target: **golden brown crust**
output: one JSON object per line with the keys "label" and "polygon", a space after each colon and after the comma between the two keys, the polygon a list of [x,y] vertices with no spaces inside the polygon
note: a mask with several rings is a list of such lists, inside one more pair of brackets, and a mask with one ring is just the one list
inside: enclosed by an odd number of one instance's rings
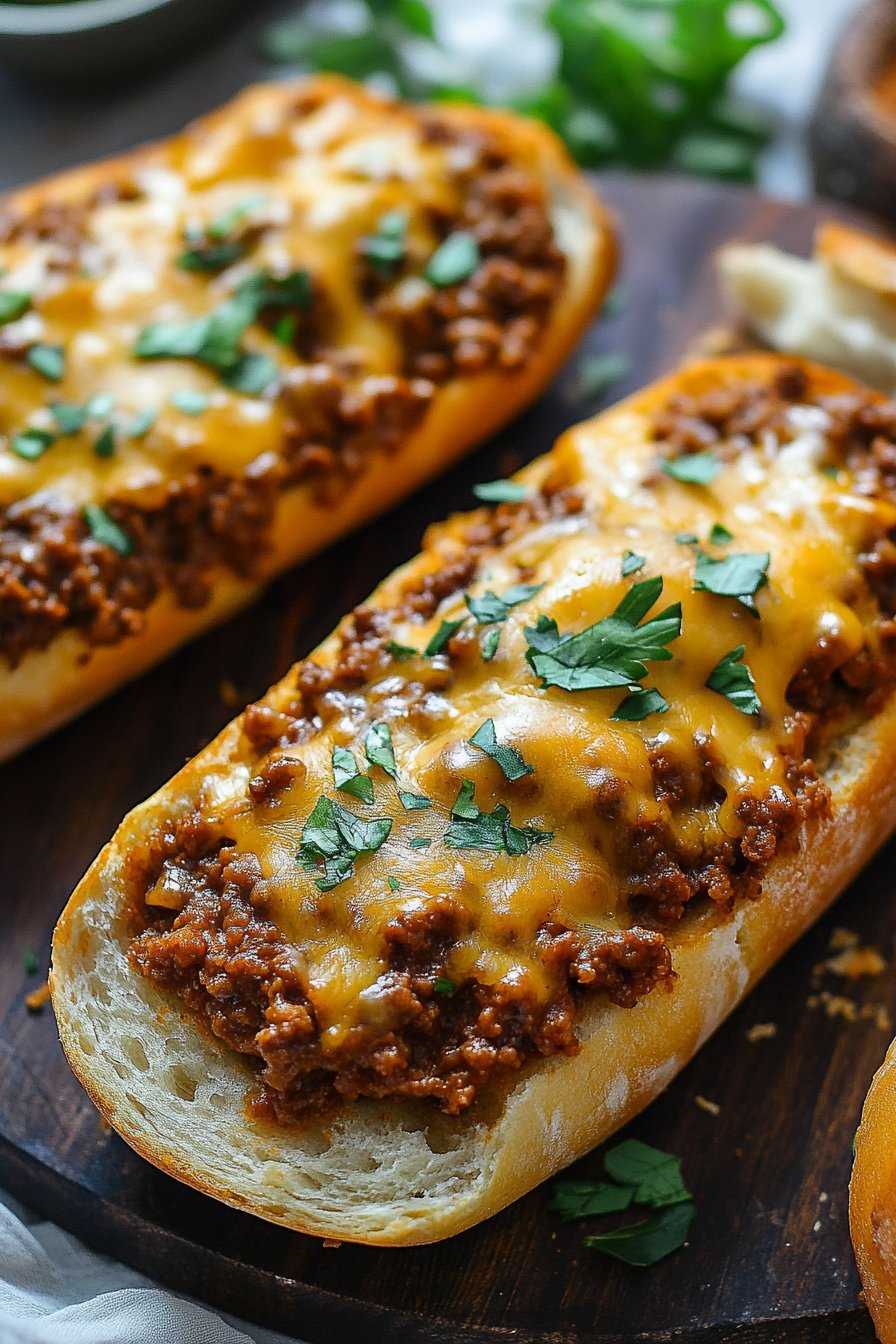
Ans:
{"label": "golden brown crust", "polygon": [[881,1344],[892,1344],[896,1339],[896,1045],[894,1041],[874,1078],[864,1103],[861,1122],[855,1138],[855,1156],[850,1188],[849,1214],[851,1235],[864,1292],[865,1301],[871,1313]]}
{"label": "golden brown crust", "polygon": [[[506,113],[459,107],[438,114],[451,125],[496,130],[513,152],[538,160],[554,211],[566,222],[567,276],[535,352],[520,369],[454,377],[440,387],[425,418],[393,454],[374,454],[365,471],[325,508],[301,485],[280,495],[270,537],[272,547],[251,583],[219,567],[208,576],[213,596],[202,606],[188,612],[164,594],[149,607],[142,629],[114,645],[90,647],[76,631],[63,631],[44,649],[30,651],[16,668],[0,665],[0,758],[7,756],[79,712],[180,645],[251,600],[263,582],[389,507],[512,417],[537,396],[565,359],[608,287],[616,260],[607,214],[588,189],[556,139],[545,129]],[[159,148],[150,146],[116,158],[67,172],[17,192],[3,202],[4,208],[24,216],[59,202],[83,203],[107,182],[152,166]],[[315,94],[349,96],[361,111],[382,106],[376,96],[336,77],[322,77],[302,86],[258,86],[190,129],[189,134],[212,138],[235,118],[256,118],[283,108],[303,87]]]}
{"label": "golden brown crust", "polygon": [[[202,1062],[202,1069],[234,1083],[229,1124],[251,1150],[283,1165],[274,1191],[246,1182],[224,1152],[187,1151],[161,1136],[82,1042],[82,1022],[91,1015],[84,978],[92,959],[111,941],[123,983],[134,983],[126,962],[127,933],[114,924],[121,914],[126,856],[142,850],[161,823],[187,813],[210,775],[230,776],[242,766],[241,725],[238,719],[167,785],[126,819],[114,841],[94,863],[60,920],[54,941],[53,993],[62,1039],[73,1068],[111,1124],[136,1150],[171,1174],[234,1205],[306,1232],[386,1245],[419,1244],[454,1234],[490,1215],[615,1131],[660,1092],[758,979],[846,886],[896,825],[896,708],[890,699],[883,711],[837,743],[836,760],[822,771],[832,797],[832,814],[806,829],[799,850],[775,857],[766,870],[761,901],[741,903],[730,915],[705,907],[684,923],[673,948],[677,982],[670,994],[658,990],[627,1011],[599,1001],[590,1003],[580,1019],[581,1052],[537,1061],[511,1087],[496,1119],[457,1120],[450,1143],[426,1158],[437,1177],[408,1176],[411,1185],[342,1201],[303,1194],[301,1170],[316,1161],[312,1151],[320,1128],[306,1135],[259,1125],[241,1115],[239,1096],[248,1076],[246,1066],[223,1045],[207,1040],[184,1005],[144,987],[150,1007],[139,1028],[145,1042],[154,1034],[153,1011],[173,1023]],[[776,355],[753,355],[709,362],[674,375],[605,414],[598,423],[606,449],[643,442],[645,426],[676,392],[694,395],[737,380],[770,380],[783,365]],[[396,1104],[382,1120],[384,1108],[360,1103],[337,1122],[360,1142],[378,1124],[377,1143],[394,1142],[398,1165],[414,1139],[412,1113]],[[404,585],[424,573],[432,558],[419,557],[383,583],[370,600],[373,608],[389,608]],[[519,475],[531,487],[541,485],[574,446],[584,427],[576,427],[548,455]],[[855,384],[830,370],[803,364],[814,396],[846,392]],[[323,663],[336,656],[336,634],[314,656]],[[106,918],[111,932],[97,935],[98,921]]]}

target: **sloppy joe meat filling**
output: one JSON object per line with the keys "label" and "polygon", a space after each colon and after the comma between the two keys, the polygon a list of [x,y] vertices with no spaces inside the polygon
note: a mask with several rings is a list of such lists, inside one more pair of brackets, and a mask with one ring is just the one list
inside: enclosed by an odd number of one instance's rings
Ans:
{"label": "sloppy joe meat filling", "polygon": [[785,366],[772,384],[736,384],[675,398],[655,416],[649,434],[602,436],[601,422],[574,430],[506,501],[430,530],[421,566],[390,581],[384,598],[351,614],[326,654],[306,661],[242,718],[232,760],[199,786],[194,809],[157,833],[132,864],[133,967],[185,1001],[210,1030],[257,1066],[248,1107],[265,1119],[294,1123],[359,1097],[425,1099],[457,1114],[535,1058],[577,1051],[584,1009],[600,998],[625,1008],[674,984],[676,940],[692,925],[736,918],[741,902],[759,899],[768,862],[798,845],[829,813],[829,793],[814,767],[835,740],[877,711],[893,683],[896,408],[868,393],[820,397],[799,368]]}

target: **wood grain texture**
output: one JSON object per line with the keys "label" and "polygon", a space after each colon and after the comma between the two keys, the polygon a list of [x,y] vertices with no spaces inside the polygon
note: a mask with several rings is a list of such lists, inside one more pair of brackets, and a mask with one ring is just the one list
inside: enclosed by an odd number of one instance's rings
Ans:
{"label": "wood grain texture", "polygon": [[[152,790],[232,716],[219,688],[232,682],[241,704],[279,677],[391,568],[415,552],[424,525],[452,509],[472,506],[471,484],[504,474],[545,449],[563,428],[676,364],[691,339],[722,316],[710,262],[714,247],[733,237],[770,239],[805,252],[816,221],[833,213],[815,206],[783,206],[746,191],[693,182],[607,176],[599,185],[618,213],[625,254],[623,310],[594,328],[586,343],[589,353],[624,351],[631,359],[630,372],[598,400],[581,396],[576,358],[541,402],[493,442],[372,527],[276,582],[255,608],[195,644],[0,772],[0,860],[5,928],[0,945],[0,1183],[95,1245],[174,1286],[244,1315],[322,1344],[341,1344],[354,1333],[368,1344],[587,1344],[620,1344],[624,1341],[872,1341],[848,1241],[846,1196],[851,1143],[865,1091],[891,1034],[869,1018],[848,1024],[806,1004],[819,987],[896,1013],[896,982],[889,976],[856,987],[813,976],[835,924],[847,924],[891,960],[896,950],[893,848],[881,855],[831,915],[796,948],[628,1133],[680,1154],[699,1209],[688,1247],[647,1273],[626,1269],[581,1248],[584,1225],[563,1225],[546,1211],[551,1189],[541,1188],[482,1226],[438,1246],[394,1251],[345,1246],[335,1249],[226,1209],[160,1175],[104,1130],[63,1062],[50,1012],[28,1014],[22,995],[40,979],[24,976],[22,950],[34,949],[44,973],[53,921],[77,879],[126,810]],[[751,1044],[744,1035],[753,1023],[776,1023],[776,1037]],[[572,1170],[579,1178],[598,1175],[601,1158],[593,1153]],[[717,1117],[698,1107],[698,1095],[722,1107]]]}

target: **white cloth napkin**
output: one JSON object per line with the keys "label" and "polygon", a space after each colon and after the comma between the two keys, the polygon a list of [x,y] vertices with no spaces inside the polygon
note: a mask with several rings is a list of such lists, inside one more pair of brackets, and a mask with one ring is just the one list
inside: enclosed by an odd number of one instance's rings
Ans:
{"label": "white cloth napkin", "polygon": [[50,1223],[33,1220],[21,1206],[0,1191],[0,1344],[273,1344],[299,1344],[285,1336],[240,1321],[156,1286],[148,1278],[88,1249],[76,1239]]}

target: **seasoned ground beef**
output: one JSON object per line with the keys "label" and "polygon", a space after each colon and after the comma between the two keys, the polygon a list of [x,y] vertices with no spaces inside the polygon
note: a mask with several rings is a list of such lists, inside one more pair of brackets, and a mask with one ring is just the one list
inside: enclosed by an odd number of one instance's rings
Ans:
{"label": "seasoned ground beef", "polygon": [[[76,630],[88,644],[113,644],[140,629],[143,612],[163,589],[170,589],[180,604],[192,608],[208,601],[210,568],[223,563],[242,576],[250,572],[253,559],[263,554],[278,492],[305,482],[317,504],[331,505],[362,472],[372,455],[397,451],[421,422],[435,397],[438,382],[492,367],[515,369],[531,355],[563,280],[564,257],[555,244],[546,193],[534,175],[511,164],[494,136],[451,126],[436,113],[424,120],[420,135],[428,143],[445,146],[446,175],[457,185],[458,208],[430,220],[438,239],[460,229],[476,236],[483,262],[466,282],[438,290],[417,279],[417,299],[409,306],[400,300],[401,274],[361,275],[362,295],[381,318],[395,325],[404,348],[402,372],[372,376],[357,355],[333,348],[335,330],[328,296],[312,276],[309,310],[274,308],[259,315],[263,325],[291,323],[290,343],[301,362],[286,373],[280,394],[287,418],[276,462],[232,480],[203,467],[170,485],[165,503],[147,511],[114,497],[103,505],[133,541],[133,554],[125,558],[93,541],[78,510],[23,499],[0,514],[0,656],[13,666],[30,650],[44,648],[62,629]],[[49,267],[74,269],[89,238],[90,209],[141,196],[132,181],[111,179],[84,202],[49,202],[27,214],[0,214],[0,243],[52,242]],[[0,332],[0,355],[22,361],[36,338],[28,327],[12,324]],[[290,115],[299,119],[318,110],[321,97],[300,97]],[[240,242],[252,242],[254,225],[248,221]]]}
{"label": "seasoned ground beef", "polygon": [[469,1106],[479,1092],[536,1056],[576,1053],[577,1000],[585,990],[628,1008],[651,990],[673,980],[669,951],[661,933],[637,927],[618,933],[581,933],[551,922],[539,930],[536,940],[541,959],[556,988],[546,1003],[521,981],[451,983],[445,961],[469,917],[450,896],[433,897],[426,906],[398,914],[382,931],[389,965],[376,981],[377,1021],[353,1029],[340,1050],[323,1050],[314,1008],[304,992],[300,960],[276,926],[263,916],[263,897],[255,896],[261,874],[253,855],[236,854],[225,844],[200,857],[188,853],[203,844],[201,828],[194,822],[185,834],[173,833],[161,847],[144,882],[151,884],[172,862],[179,870],[175,884],[185,897],[181,913],[152,920],[132,941],[132,965],[163,988],[178,993],[230,1047],[259,1059],[258,1090],[249,1104],[254,1114],[283,1123],[321,1112],[359,1096],[429,1098],[453,1115]]}

